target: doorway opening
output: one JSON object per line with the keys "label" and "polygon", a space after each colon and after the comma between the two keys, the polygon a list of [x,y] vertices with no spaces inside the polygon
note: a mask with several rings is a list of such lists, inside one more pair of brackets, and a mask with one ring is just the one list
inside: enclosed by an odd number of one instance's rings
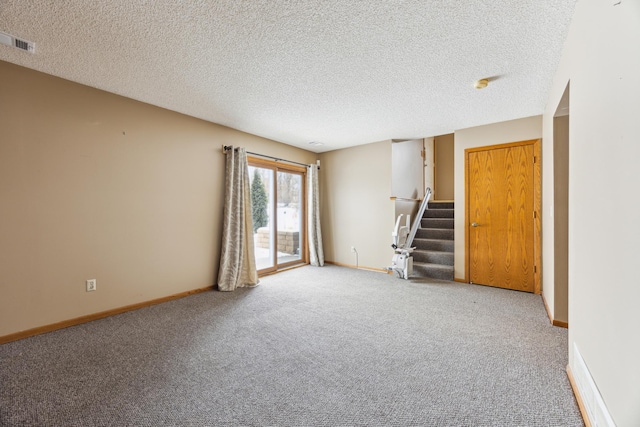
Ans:
{"label": "doorway opening", "polygon": [[280,163],[249,157],[249,175],[251,191],[255,258],[259,275],[267,274],[281,269],[308,262],[306,238],[306,202],[305,198],[306,168],[280,164]]}
{"label": "doorway opening", "polygon": [[569,134],[570,104],[569,100],[570,88],[570,83],[568,83],[553,118],[553,169],[554,191],[552,212],[554,225],[554,276],[553,281],[554,285],[553,294],[553,321],[555,325],[568,327],[568,271],[569,258],[568,254],[569,226]]}

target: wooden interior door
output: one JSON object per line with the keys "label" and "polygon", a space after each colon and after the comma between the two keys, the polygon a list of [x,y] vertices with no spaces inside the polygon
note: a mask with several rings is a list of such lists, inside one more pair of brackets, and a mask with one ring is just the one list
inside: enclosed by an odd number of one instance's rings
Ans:
{"label": "wooden interior door", "polygon": [[469,282],[521,291],[536,292],[534,281],[536,256],[534,251],[535,231],[535,204],[534,171],[535,153],[533,144],[521,145],[510,144],[494,148],[466,150],[468,188],[467,193],[467,225]]}

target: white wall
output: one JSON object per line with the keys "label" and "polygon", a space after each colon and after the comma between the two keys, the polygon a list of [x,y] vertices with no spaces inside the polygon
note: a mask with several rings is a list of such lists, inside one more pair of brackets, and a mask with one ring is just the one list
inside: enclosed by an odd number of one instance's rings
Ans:
{"label": "white wall", "polygon": [[[640,217],[638,213],[640,180],[637,171],[640,151],[640,2],[628,0],[614,1],[578,1],[560,65],[557,71],[544,115],[543,164],[552,164],[553,115],[567,83],[571,82],[570,103],[569,228],[569,362],[572,370],[579,369],[573,357],[573,344],[577,346],[610,414],[618,427],[638,427],[640,423],[640,289],[636,266],[640,257]],[[549,232],[549,204],[553,196],[549,190],[554,185],[545,167],[543,190],[543,205],[547,205],[543,222],[543,240],[546,248],[552,236]],[[554,255],[543,250],[543,267],[547,269]],[[545,282],[545,295],[550,284]]]}
{"label": "white wall", "polygon": [[455,194],[455,209],[454,236],[455,240],[454,259],[454,277],[461,280],[465,278],[465,234],[466,230],[465,223],[465,202],[464,149],[535,139],[539,139],[542,135],[542,116],[534,116],[527,118],[514,120],[459,130],[455,132],[454,146]]}
{"label": "white wall", "polygon": [[391,144],[392,184],[391,195],[400,198],[411,198],[415,199],[420,198],[424,195],[423,184],[423,161],[421,154],[423,147],[423,139],[415,139],[401,142],[396,142]]}
{"label": "white wall", "polygon": [[[399,142],[395,142],[391,144],[392,178],[391,193],[393,197],[409,199],[416,199],[421,198],[424,194],[424,162],[422,157],[423,143],[423,139],[416,139]],[[403,200],[395,200],[395,219],[400,215],[404,215],[402,219],[402,224],[405,224],[407,214],[412,222],[415,220],[415,216],[419,208],[419,204],[417,201]]]}

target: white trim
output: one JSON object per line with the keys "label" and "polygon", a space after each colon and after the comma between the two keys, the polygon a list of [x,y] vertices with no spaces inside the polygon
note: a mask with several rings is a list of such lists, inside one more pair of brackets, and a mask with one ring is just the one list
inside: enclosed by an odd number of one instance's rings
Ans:
{"label": "white trim", "polygon": [[571,369],[577,389],[583,402],[587,415],[592,427],[615,427],[615,424],[609,413],[600,393],[590,373],[584,360],[581,355],[575,342],[573,344],[574,349]]}

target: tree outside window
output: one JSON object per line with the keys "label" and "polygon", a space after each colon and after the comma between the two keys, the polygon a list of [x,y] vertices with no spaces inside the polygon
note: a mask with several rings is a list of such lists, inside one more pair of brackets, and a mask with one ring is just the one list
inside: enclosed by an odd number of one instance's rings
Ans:
{"label": "tree outside window", "polygon": [[268,209],[268,198],[265,186],[257,169],[255,171],[251,185],[251,197],[252,205],[253,227],[254,234],[258,230],[256,229],[267,226],[269,221],[267,207]]}

